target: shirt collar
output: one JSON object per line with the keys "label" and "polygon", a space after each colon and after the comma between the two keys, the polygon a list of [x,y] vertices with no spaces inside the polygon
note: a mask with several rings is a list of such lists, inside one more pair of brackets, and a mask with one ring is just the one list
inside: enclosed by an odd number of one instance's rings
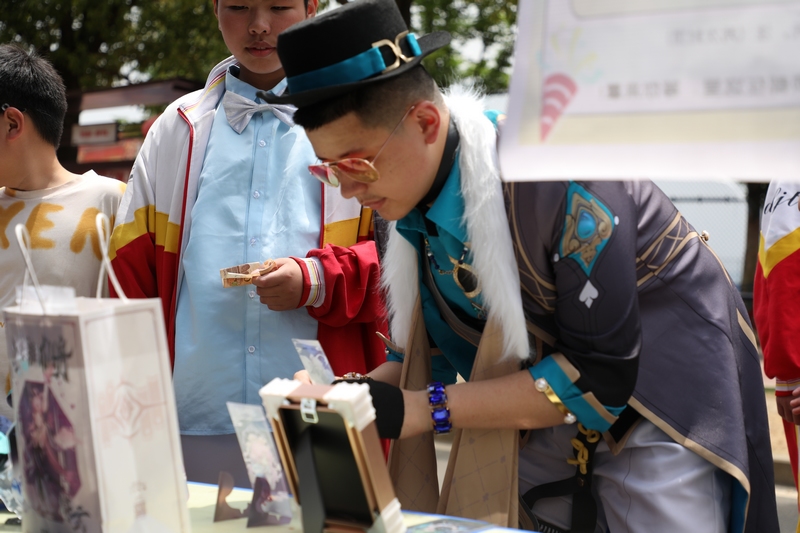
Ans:
{"label": "shirt collar", "polygon": [[467,242],[468,238],[463,220],[465,209],[464,200],[460,188],[460,170],[457,156],[446,181],[440,193],[427,212],[426,217],[444,230],[463,243]]}
{"label": "shirt collar", "polygon": [[464,201],[460,189],[460,170],[457,156],[456,161],[453,165],[444,186],[434,202],[424,215],[416,207],[408,215],[397,222],[397,230],[405,230],[424,231],[423,216],[462,243],[468,242],[466,228],[462,221],[465,209]]}
{"label": "shirt collar", "polygon": [[[257,95],[260,90],[238,78],[239,70],[238,66],[232,65],[226,73],[225,82],[225,87],[226,91],[230,91],[250,99],[254,101],[261,102]],[[288,85],[285,77],[274,87],[268,92],[277,96],[282,95]]]}

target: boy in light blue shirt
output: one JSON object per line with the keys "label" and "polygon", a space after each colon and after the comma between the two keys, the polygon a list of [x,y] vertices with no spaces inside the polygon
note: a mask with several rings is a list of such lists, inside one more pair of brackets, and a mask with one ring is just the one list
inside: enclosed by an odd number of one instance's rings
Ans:
{"label": "boy in light blue shirt", "polygon": [[[320,339],[338,375],[349,371],[366,372],[386,359],[375,331],[382,330],[383,303],[377,291],[378,265],[374,243],[366,238],[371,222],[371,212],[337,194],[325,194],[320,184],[307,175],[307,167],[317,160],[302,128],[292,122],[293,106],[268,106],[255,96],[258,89],[281,95],[285,87],[284,74],[275,49],[278,34],[286,28],[315,14],[318,0],[220,0],[214,3],[221,33],[233,56],[212,69],[204,89],[175,101],[154,124],[135,163],[112,238],[112,259],[126,295],[162,298],[174,363],[174,383],[188,480],[216,483],[221,470],[232,472],[238,487],[249,483],[225,402],[259,404],[258,389],[275,377],[291,377],[302,365],[291,343],[291,338]],[[274,258],[278,269],[242,287],[223,288],[218,277],[220,268]]]}

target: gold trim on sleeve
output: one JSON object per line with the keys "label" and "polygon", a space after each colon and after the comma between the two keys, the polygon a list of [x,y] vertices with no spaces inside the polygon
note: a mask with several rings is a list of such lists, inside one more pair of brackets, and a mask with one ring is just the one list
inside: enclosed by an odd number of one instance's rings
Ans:
{"label": "gold trim on sleeve", "polygon": [[545,378],[537,378],[534,383],[536,390],[543,393],[547,398],[564,416],[564,424],[571,424],[576,422],[577,418],[563,403],[558,396],[553,390]]}

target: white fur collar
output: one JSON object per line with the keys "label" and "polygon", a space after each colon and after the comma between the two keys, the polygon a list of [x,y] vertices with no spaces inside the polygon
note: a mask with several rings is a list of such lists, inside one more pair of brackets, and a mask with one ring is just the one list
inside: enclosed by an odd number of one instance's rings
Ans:
{"label": "white fur collar", "polygon": [[[481,282],[484,306],[490,316],[499,318],[504,334],[504,356],[514,356],[524,360],[529,356],[529,344],[520,291],[520,279],[508,225],[497,159],[495,127],[483,114],[483,102],[476,94],[458,86],[446,92],[445,100],[460,133],[460,151],[461,189],[465,203],[464,221],[472,248],[473,266]],[[392,341],[401,348],[405,347],[410,331],[414,305],[419,294],[417,254],[413,246],[395,230],[396,223],[391,221],[386,252],[382,266],[382,282],[387,291]]]}

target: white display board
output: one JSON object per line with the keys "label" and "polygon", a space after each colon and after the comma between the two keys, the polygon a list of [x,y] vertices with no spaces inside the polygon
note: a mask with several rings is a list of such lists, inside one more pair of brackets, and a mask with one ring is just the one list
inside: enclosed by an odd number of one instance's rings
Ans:
{"label": "white display board", "polygon": [[503,128],[500,153],[503,176],[506,180],[621,179],[730,179],[761,182],[776,178],[800,180],[800,0],[520,0],[516,49],[506,124]]}

